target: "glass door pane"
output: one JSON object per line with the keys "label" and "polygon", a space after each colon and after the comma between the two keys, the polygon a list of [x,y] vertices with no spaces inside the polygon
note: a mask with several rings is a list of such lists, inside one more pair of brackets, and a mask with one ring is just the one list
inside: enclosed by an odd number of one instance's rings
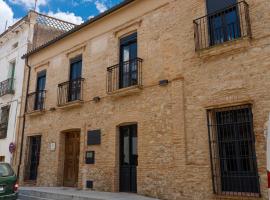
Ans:
{"label": "glass door pane", "polygon": [[121,41],[120,52],[120,66],[119,75],[120,77],[119,88],[123,88],[131,86],[137,84],[137,60],[136,62],[137,54],[137,35],[136,33],[122,39]]}
{"label": "glass door pane", "polygon": [[69,100],[70,101],[79,100],[81,95],[81,83],[82,65],[82,60],[80,60],[73,63],[71,63],[70,70],[70,81],[68,91],[69,89],[69,96],[68,94]]}
{"label": "glass door pane", "polygon": [[44,89],[45,91],[46,79],[46,71],[43,71],[38,74],[37,82],[36,93],[35,105],[34,109],[37,110],[43,109],[43,105],[45,97],[45,93]]}

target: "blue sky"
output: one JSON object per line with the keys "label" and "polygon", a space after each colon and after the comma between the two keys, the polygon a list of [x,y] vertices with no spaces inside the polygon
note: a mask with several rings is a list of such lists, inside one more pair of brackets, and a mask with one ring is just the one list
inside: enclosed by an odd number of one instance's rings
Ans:
{"label": "blue sky", "polygon": [[[37,0],[37,11],[46,14],[68,21],[79,24],[94,16],[123,1],[124,0]],[[26,15],[29,9],[33,9],[35,4],[35,0],[0,0],[0,33],[4,31],[6,22],[8,22],[8,26],[12,25],[16,21]]]}

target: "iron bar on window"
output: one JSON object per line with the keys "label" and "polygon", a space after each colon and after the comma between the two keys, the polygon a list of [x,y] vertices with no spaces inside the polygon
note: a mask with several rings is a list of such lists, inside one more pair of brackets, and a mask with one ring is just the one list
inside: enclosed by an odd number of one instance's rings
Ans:
{"label": "iron bar on window", "polygon": [[214,194],[229,195],[254,196],[260,196],[260,188],[255,147],[255,138],[253,130],[253,119],[251,105],[244,105],[218,109],[212,109],[207,111],[210,153],[213,187]]}

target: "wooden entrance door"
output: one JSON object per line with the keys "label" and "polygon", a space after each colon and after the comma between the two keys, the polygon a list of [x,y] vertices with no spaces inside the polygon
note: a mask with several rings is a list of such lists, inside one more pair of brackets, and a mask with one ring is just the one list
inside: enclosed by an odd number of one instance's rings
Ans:
{"label": "wooden entrance door", "polygon": [[130,125],[128,126],[124,126],[120,127],[120,192],[132,192],[136,193],[137,191],[137,168],[138,162],[137,141],[137,125]]}
{"label": "wooden entrance door", "polygon": [[66,187],[77,187],[78,178],[79,162],[80,141],[80,137],[79,133],[68,133],[66,134],[65,135],[65,152],[64,171],[64,181],[63,185]]}

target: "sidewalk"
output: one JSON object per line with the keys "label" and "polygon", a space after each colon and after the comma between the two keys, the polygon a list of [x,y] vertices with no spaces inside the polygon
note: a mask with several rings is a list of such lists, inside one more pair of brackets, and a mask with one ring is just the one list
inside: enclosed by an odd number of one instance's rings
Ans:
{"label": "sidewalk", "polygon": [[46,199],[51,200],[65,199],[88,200],[86,199],[93,200],[157,200],[159,199],[150,198],[142,196],[136,194],[126,193],[117,193],[103,192],[91,191],[79,190],[74,188],[54,187],[21,187],[19,191],[19,199]]}

